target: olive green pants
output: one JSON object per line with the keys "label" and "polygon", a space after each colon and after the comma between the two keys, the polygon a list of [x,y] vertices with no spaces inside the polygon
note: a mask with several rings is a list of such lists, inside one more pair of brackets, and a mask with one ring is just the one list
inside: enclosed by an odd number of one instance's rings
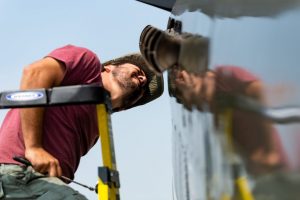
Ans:
{"label": "olive green pants", "polygon": [[299,200],[300,198],[300,172],[277,172],[268,175],[262,176],[257,178],[253,193],[255,197],[255,200]]}
{"label": "olive green pants", "polygon": [[0,164],[0,199],[15,200],[29,199],[46,200],[84,200],[88,199],[70,187],[58,178],[56,177],[47,177],[33,170],[32,167],[22,167],[17,165],[9,164]]}

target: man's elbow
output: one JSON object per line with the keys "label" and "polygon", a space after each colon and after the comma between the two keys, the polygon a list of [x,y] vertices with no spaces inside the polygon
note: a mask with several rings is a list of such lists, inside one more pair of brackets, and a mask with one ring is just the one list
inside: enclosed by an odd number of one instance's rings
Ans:
{"label": "man's elbow", "polygon": [[38,81],[39,73],[33,65],[29,65],[23,68],[22,77],[20,88],[21,89],[31,89],[36,88],[35,85],[38,87]]}
{"label": "man's elbow", "polygon": [[255,81],[253,82],[252,82],[247,86],[246,91],[246,96],[248,96],[254,98],[258,100],[262,100],[263,99],[264,87],[263,83],[260,81]]}
{"label": "man's elbow", "polygon": [[48,59],[46,58],[41,60],[27,66],[23,69],[21,84],[21,89],[26,89],[31,88],[29,89],[42,88],[48,88],[60,85],[64,75],[64,71],[60,64],[52,59]]}

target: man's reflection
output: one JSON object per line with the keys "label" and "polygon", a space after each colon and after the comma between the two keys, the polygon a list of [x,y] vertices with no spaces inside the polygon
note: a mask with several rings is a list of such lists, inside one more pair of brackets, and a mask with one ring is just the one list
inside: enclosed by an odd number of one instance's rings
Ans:
{"label": "man's reflection", "polygon": [[[220,66],[212,70],[208,70],[200,74],[190,73],[182,69],[173,69],[169,71],[169,87],[171,95],[176,97],[177,101],[183,104],[189,110],[195,108],[202,111],[205,105],[212,112],[216,114],[223,108],[230,105],[230,101],[225,100],[227,96],[233,97],[240,95],[259,101],[263,104],[263,93],[262,82],[254,75],[248,71],[240,67],[232,66]],[[257,175],[286,167],[286,158],[277,131],[267,120],[260,116],[242,110],[234,109],[232,120],[232,136],[238,151],[245,160],[247,167],[252,175]]]}

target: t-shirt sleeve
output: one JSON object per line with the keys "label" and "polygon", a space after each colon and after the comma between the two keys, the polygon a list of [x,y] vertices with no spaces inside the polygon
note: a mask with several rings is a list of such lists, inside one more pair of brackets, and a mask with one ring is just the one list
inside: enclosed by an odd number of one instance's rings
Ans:
{"label": "t-shirt sleeve", "polygon": [[224,92],[234,93],[238,92],[238,93],[243,91],[246,86],[255,81],[259,81],[259,78],[255,75],[247,70],[243,68],[235,66],[220,66],[215,69],[217,79],[217,83],[218,89],[219,89]]}
{"label": "t-shirt sleeve", "polygon": [[101,82],[101,78],[100,74],[101,70],[101,65],[100,61],[96,55],[96,54],[89,50],[88,49],[71,45],[68,45],[54,50],[45,57],[51,57],[59,61],[64,64],[65,68],[65,74],[63,79],[61,85],[67,85],[88,84]]}

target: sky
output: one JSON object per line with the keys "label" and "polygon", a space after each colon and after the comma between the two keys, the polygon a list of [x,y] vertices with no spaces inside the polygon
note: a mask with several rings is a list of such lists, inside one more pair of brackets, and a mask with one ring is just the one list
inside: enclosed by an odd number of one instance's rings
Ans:
{"label": "sky", "polygon": [[[145,26],[149,24],[165,30],[170,13],[133,0],[126,0],[118,1],[114,0],[106,1],[97,0],[79,1],[68,0],[60,1],[56,0],[48,1],[43,0],[39,1],[28,0],[24,1],[10,0],[0,0],[0,7],[0,59],[0,91],[18,90],[23,68],[33,62],[43,57],[56,48],[69,44],[85,47],[95,52],[102,62],[128,53],[139,51],[138,44],[140,34]],[[112,119],[117,164],[120,175],[121,187],[120,192],[122,200],[172,200],[172,148],[170,104],[166,86],[161,98],[144,106],[113,114]],[[97,181],[97,167],[102,165],[99,141],[90,152],[82,159],[78,170],[75,176],[75,180],[91,186],[95,185]],[[95,194],[84,188],[71,184],[74,188],[82,193],[89,199],[98,199]],[[1,123],[7,110],[0,110],[0,121]]]}

